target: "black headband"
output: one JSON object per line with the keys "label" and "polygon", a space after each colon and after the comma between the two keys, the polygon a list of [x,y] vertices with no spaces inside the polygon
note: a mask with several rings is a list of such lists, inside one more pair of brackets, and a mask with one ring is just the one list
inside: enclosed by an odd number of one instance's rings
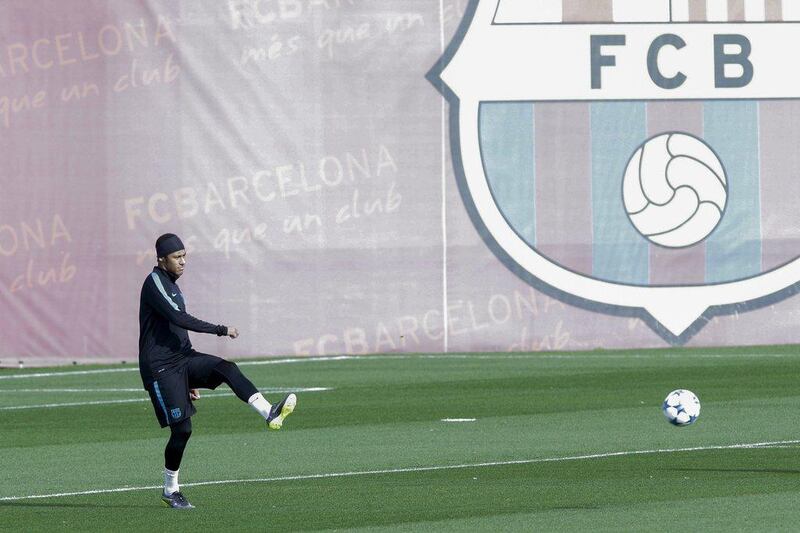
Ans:
{"label": "black headband", "polygon": [[168,233],[160,236],[157,240],[155,245],[157,258],[161,258],[165,257],[170,254],[185,248],[179,237],[170,233]]}

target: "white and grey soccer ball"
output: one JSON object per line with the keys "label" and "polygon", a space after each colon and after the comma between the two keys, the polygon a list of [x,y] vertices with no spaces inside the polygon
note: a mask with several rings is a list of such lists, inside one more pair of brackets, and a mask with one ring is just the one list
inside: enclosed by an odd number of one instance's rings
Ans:
{"label": "white and grey soccer ball", "polygon": [[691,391],[682,389],[678,389],[669,393],[663,402],[662,409],[665,416],[670,423],[677,426],[686,426],[695,422],[699,416],[700,412],[700,403],[698,397]]}
{"label": "white and grey soccer ball", "polygon": [[694,136],[678,132],[660,134],[644,142],[634,153],[628,163],[623,180],[623,202],[629,219],[638,232],[652,243],[669,248],[679,248],[691,246],[708,237],[721,221],[728,198],[728,186],[726,174],[720,159],[706,143]]}

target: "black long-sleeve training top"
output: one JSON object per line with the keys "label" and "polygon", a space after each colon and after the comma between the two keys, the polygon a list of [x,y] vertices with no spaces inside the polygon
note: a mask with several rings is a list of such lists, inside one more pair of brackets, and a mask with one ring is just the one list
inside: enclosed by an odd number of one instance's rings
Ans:
{"label": "black long-sleeve training top", "polygon": [[227,332],[227,326],[215,325],[196,318],[186,312],[185,300],[174,278],[167,272],[155,266],[152,272],[145,280],[141,289],[139,319],[140,325],[139,348],[139,367],[143,383],[146,388],[160,374],[168,374],[178,367],[191,351],[192,347],[187,330],[224,336]]}

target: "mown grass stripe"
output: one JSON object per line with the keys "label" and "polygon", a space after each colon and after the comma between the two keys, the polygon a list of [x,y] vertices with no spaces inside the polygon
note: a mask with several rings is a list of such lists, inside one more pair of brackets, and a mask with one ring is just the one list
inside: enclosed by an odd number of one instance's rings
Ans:
{"label": "mown grass stripe", "polygon": [[[350,477],[440,471],[544,463],[589,460],[628,456],[705,451],[781,447],[800,444],[800,440],[787,440],[721,445],[698,446],[694,447],[621,451],[556,457],[458,464],[410,467],[298,475],[261,478],[217,480],[183,483],[181,487],[193,487],[217,485],[278,482]],[[32,495],[0,497],[0,501],[14,501],[36,499],[58,498],[99,494],[140,491],[160,489],[163,485],[151,485],[147,486],[125,487]]]}
{"label": "mown grass stripe", "polygon": [[[680,352],[666,352],[655,350],[644,350],[643,353],[634,352],[628,353],[611,352],[545,353],[451,354],[391,354],[356,356],[348,355],[317,357],[300,357],[251,361],[235,361],[239,366],[253,366],[318,362],[356,361],[363,362],[385,362],[401,360],[449,360],[453,359],[476,360],[528,360],[532,362],[540,360],[597,359],[618,359],[622,360],[637,359],[681,358],[696,359],[704,358],[721,359],[751,358],[756,359],[787,358],[800,357],[800,351],[791,352],[759,353],[752,352],[738,353],[713,352],[707,353],[687,350]],[[51,377],[61,377],[139,371],[137,366],[132,367],[88,370],[71,370],[33,373],[0,375],[0,380],[29,379]]]}
{"label": "mown grass stripe", "polygon": [[[110,400],[103,400],[76,402],[55,403],[11,406],[0,407],[0,411],[5,411],[44,408],[75,407],[75,406],[108,405],[129,403],[144,402],[150,401],[148,397],[141,398]],[[308,388],[298,388],[262,389],[262,393],[277,393],[300,392],[304,393],[311,392],[320,392],[333,390],[332,388],[320,387],[312,387]],[[234,395],[234,393],[226,393],[202,393],[201,398],[229,397]]]}

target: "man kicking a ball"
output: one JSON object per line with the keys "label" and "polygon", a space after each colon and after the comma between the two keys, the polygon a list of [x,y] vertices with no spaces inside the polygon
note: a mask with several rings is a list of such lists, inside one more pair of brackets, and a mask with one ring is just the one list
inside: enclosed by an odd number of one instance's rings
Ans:
{"label": "man kicking a ball", "polygon": [[192,347],[187,330],[238,338],[237,328],[207,323],[188,314],[183,296],[175,281],[183,274],[186,262],[186,251],[180,239],[175,234],[164,234],[156,240],[157,265],[143,283],[140,300],[139,366],[144,388],[148,391],[161,427],[170,427],[171,434],[165,449],[165,481],[162,499],[168,507],[185,509],[193,507],[179,491],[178,474],[183,453],[192,431],[191,417],[196,411],[191,400],[199,400],[199,388],[214,389],[224,382],[231,388],[238,398],[247,403],[265,418],[269,429],[278,430],[296,406],[296,395],[290,394],[273,407],[240,371],[236,364],[215,356],[197,352]]}

